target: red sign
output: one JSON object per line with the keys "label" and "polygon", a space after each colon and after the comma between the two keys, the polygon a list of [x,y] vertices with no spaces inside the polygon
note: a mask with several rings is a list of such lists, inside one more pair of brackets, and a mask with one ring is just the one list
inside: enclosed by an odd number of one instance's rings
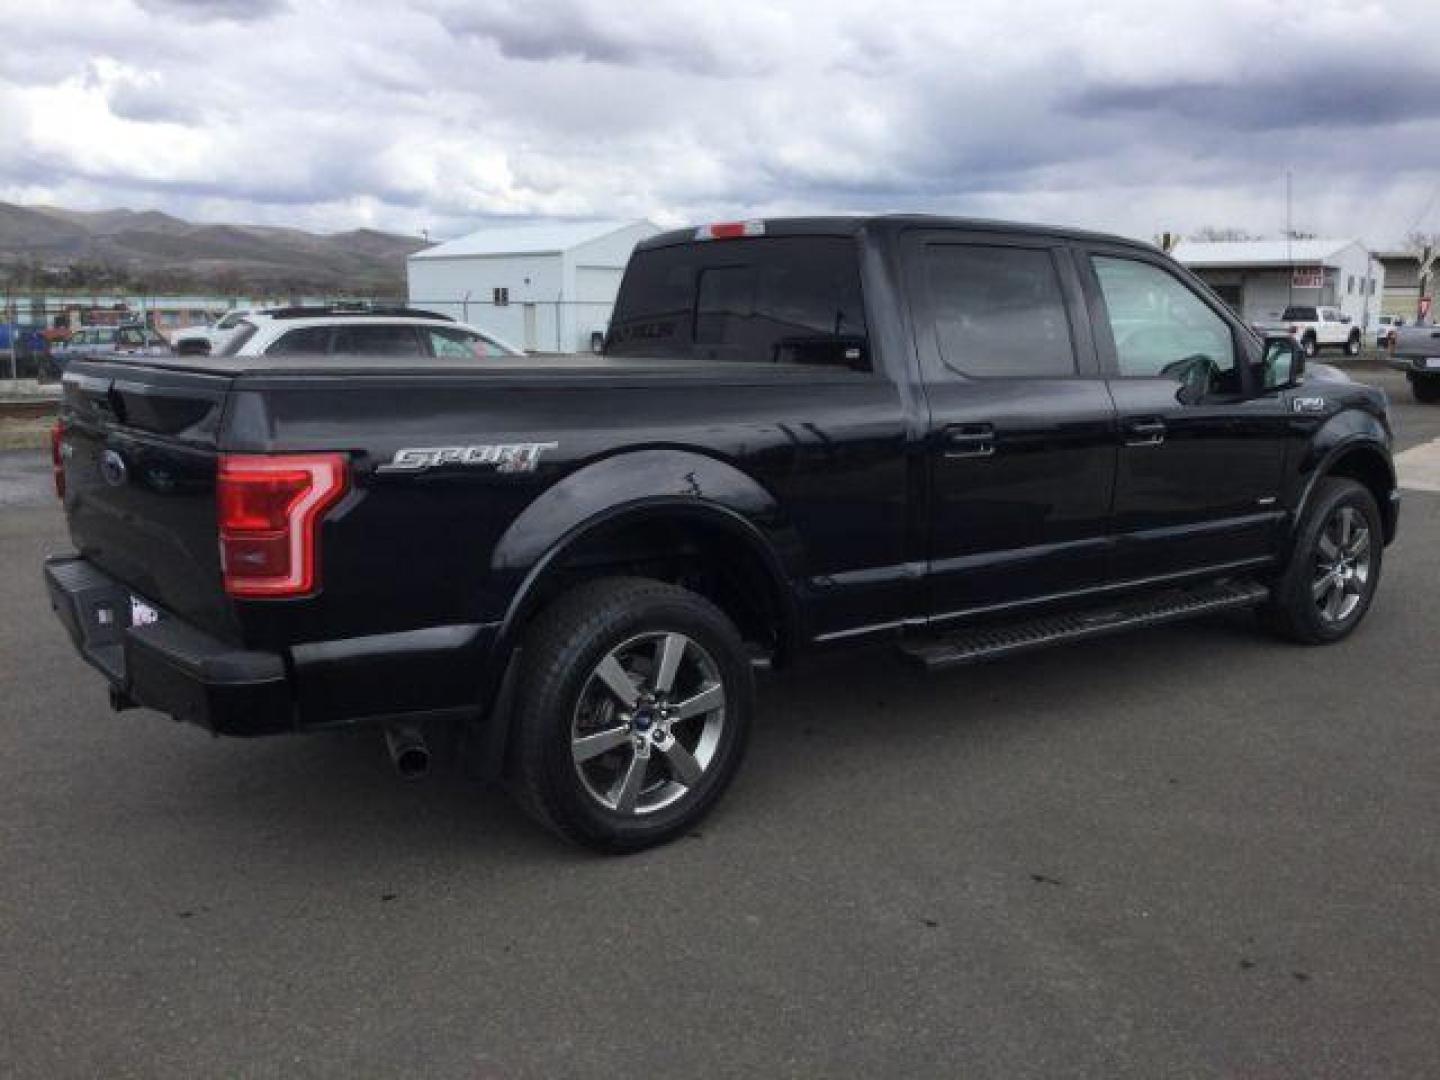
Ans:
{"label": "red sign", "polygon": [[1418,319],[1422,321],[1428,319],[1432,304],[1432,297],[1428,296],[1420,296],[1418,303]]}
{"label": "red sign", "polygon": [[1325,269],[1321,267],[1295,267],[1292,276],[1292,288],[1319,289],[1324,288],[1325,280]]}

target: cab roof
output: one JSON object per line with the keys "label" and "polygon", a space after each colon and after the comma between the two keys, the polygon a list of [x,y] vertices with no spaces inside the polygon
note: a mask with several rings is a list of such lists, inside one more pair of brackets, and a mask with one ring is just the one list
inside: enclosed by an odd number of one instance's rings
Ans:
{"label": "cab roof", "polygon": [[865,232],[896,233],[912,229],[960,229],[979,232],[1021,234],[1115,244],[1153,251],[1157,250],[1153,244],[1113,234],[1029,223],[923,214],[882,214],[759,218],[716,225],[703,224],[669,231],[641,241],[636,246],[637,251],[697,242],[712,242],[698,235],[703,231],[728,227],[758,225],[762,231],[746,233],[734,238],[741,239],[759,236],[814,236],[853,237]]}

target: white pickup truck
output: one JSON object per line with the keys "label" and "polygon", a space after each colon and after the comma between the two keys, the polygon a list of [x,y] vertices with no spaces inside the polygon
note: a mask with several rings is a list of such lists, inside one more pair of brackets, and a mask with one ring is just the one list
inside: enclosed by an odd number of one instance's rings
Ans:
{"label": "white pickup truck", "polygon": [[171,346],[176,353],[182,355],[205,355],[217,353],[238,327],[242,319],[251,314],[253,310],[236,308],[227,311],[215,322],[208,326],[188,327],[171,335]]}
{"label": "white pickup truck", "polygon": [[1352,319],[1333,307],[1291,306],[1285,309],[1279,322],[1254,323],[1254,328],[1262,334],[1288,333],[1298,341],[1308,357],[1314,357],[1323,348],[1341,348],[1349,356],[1359,355],[1362,343],[1362,333],[1359,327],[1354,325]]}

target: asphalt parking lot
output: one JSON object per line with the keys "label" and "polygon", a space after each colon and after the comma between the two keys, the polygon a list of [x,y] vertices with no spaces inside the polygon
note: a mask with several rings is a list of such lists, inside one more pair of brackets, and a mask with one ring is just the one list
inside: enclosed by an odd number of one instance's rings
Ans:
{"label": "asphalt parking lot", "polygon": [[[377,735],[220,742],[147,712],[110,714],[100,680],[74,656],[42,593],[39,560],[66,545],[42,454],[0,454],[0,1071],[5,1076],[422,1075],[483,1077],[629,1075],[1328,1077],[1440,1075],[1440,517],[1440,494],[1409,491],[1376,606],[1357,636],[1339,647],[1306,650],[1264,638],[1247,618],[1220,619],[926,678],[883,653],[831,658],[768,681],[750,757],[729,797],[693,838],[634,858],[607,861],[556,845],[500,796],[447,772],[417,786],[395,781]],[[1389,373],[1363,371],[1395,398],[1401,449],[1440,439],[1440,408],[1417,406]]]}

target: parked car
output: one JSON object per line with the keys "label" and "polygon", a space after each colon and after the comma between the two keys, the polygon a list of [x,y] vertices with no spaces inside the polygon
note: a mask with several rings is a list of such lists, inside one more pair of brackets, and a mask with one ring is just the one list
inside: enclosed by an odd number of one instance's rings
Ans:
{"label": "parked car", "polygon": [[1362,335],[1359,327],[1354,326],[1351,318],[1333,307],[1290,306],[1285,309],[1279,322],[1263,322],[1255,324],[1255,328],[1260,334],[1285,333],[1291,335],[1302,347],[1307,357],[1315,357],[1322,348],[1341,348],[1349,357],[1358,355],[1362,346]]}
{"label": "parked car", "polygon": [[68,339],[53,345],[51,352],[57,363],[63,365],[77,358],[114,356],[123,357],[156,356],[171,354],[171,345],[157,331],[138,323],[114,325],[83,327],[71,333]]}
{"label": "parked car", "polygon": [[[937,669],[1220,611],[1258,608],[1269,627],[1304,644],[1336,643],[1354,631],[1371,605],[1399,513],[1385,394],[1312,368],[1289,336],[1260,339],[1188,271],[1150,246],[1089,232],[902,216],[727,222],[641,241],[624,275],[603,356],[495,357],[470,366],[431,356],[276,355],[77,362],[66,378],[53,460],[75,551],[46,562],[49,597],[82,656],[103,673],[116,709],[142,704],[221,734],[258,735],[374,724],[403,775],[424,772],[428,728],[458,727],[475,773],[503,777],[529,813],[559,835],[606,851],[630,851],[683,835],[717,802],[741,763],[754,710],[756,665],[780,668],[809,651],[870,643],[898,647],[922,668]],[[1177,638],[1175,664],[1195,663]]]}
{"label": "parked car", "polygon": [[191,326],[176,331],[171,337],[171,344],[175,352],[182,355],[207,355],[220,349],[243,319],[262,309],[235,308],[227,311],[213,323],[207,326]]}
{"label": "parked car", "polygon": [[1377,317],[1374,333],[1374,339],[1376,347],[1382,349],[1388,349],[1394,345],[1396,332],[1407,323],[1401,317],[1389,315],[1381,315]]}
{"label": "parked car", "polygon": [[1392,367],[1405,373],[1415,399],[1428,404],[1440,401],[1440,325],[1426,322],[1398,328],[1390,361]]}
{"label": "parked car", "polygon": [[218,354],[223,356],[302,355],[342,354],[429,357],[464,360],[523,355],[520,350],[494,336],[435,312],[399,307],[310,307],[289,308],[253,313],[239,322]]}

